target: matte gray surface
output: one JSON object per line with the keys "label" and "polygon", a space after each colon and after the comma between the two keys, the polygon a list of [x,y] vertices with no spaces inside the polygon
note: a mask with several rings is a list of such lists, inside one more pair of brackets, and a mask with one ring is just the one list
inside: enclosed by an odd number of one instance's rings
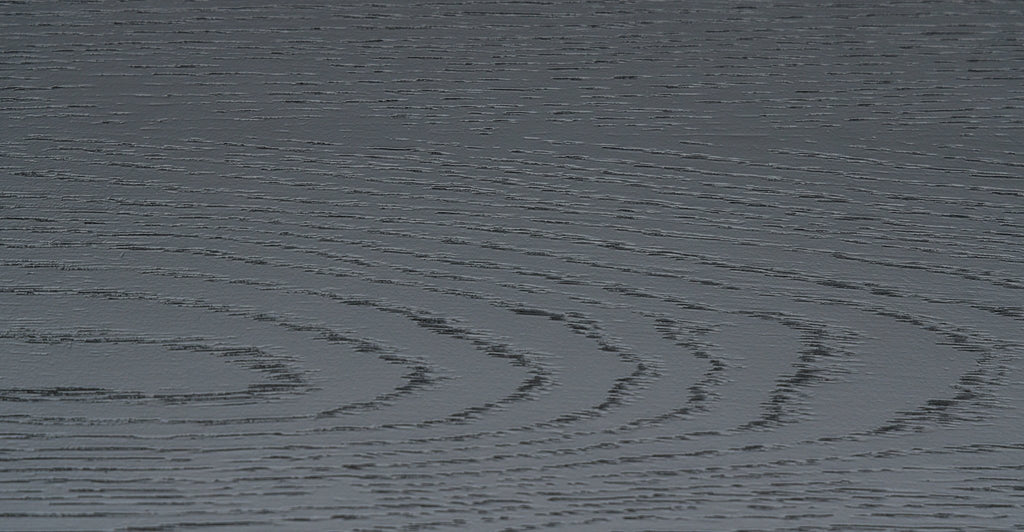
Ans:
{"label": "matte gray surface", "polygon": [[0,400],[0,530],[186,529],[532,529],[627,530],[1024,529],[1024,237],[1024,111],[1024,16],[1021,2],[778,3],[770,2],[489,2],[286,4],[251,2],[0,2]]}

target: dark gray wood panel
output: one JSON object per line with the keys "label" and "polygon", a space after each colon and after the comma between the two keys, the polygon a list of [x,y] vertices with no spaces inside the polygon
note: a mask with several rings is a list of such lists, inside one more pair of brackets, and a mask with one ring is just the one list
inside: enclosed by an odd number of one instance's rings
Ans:
{"label": "dark gray wood panel", "polygon": [[1021,2],[805,2],[733,1],[455,2],[0,2],[0,530],[422,530],[740,530],[1007,530],[1024,528],[1024,230],[1024,14]]}

